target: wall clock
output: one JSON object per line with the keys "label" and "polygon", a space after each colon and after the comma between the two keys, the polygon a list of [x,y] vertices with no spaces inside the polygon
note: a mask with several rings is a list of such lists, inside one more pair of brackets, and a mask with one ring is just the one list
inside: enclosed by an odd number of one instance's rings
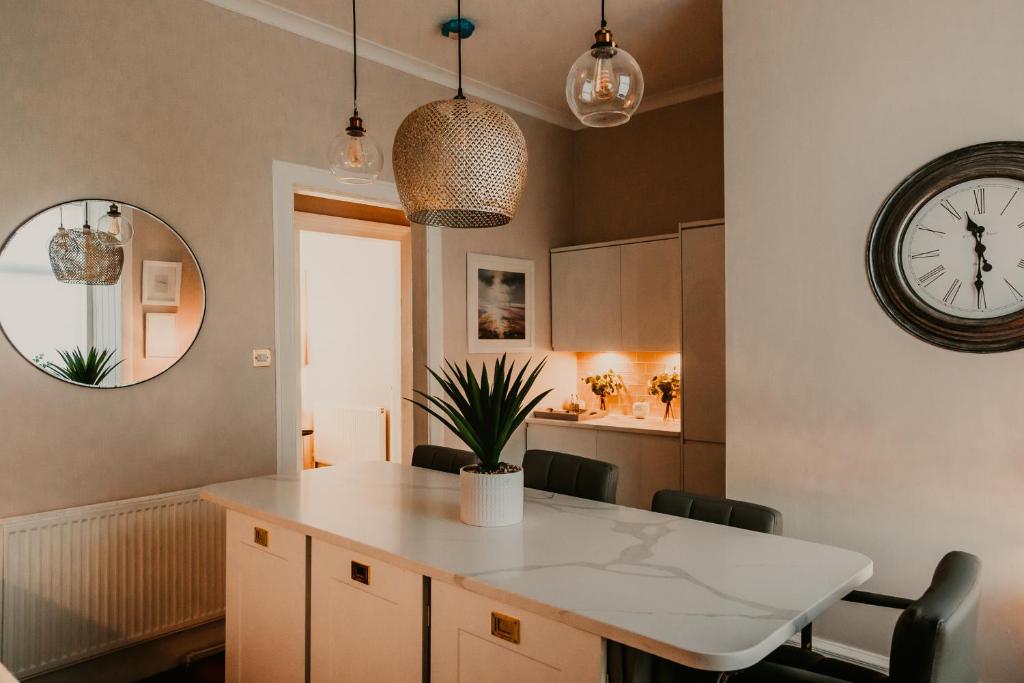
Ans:
{"label": "wall clock", "polygon": [[959,351],[983,353],[1013,350],[1024,346],[1024,142],[993,142],[966,147],[937,158],[911,174],[892,192],[879,209],[869,234],[866,259],[869,279],[877,300],[889,316],[906,331],[931,344]]}

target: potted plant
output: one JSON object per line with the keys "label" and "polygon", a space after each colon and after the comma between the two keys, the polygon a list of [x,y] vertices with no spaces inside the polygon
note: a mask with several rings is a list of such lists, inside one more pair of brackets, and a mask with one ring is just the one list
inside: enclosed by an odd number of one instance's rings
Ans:
{"label": "potted plant", "polygon": [[99,350],[94,347],[90,347],[86,355],[79,348],[70,351],[56,350],[63,363],[63,367],[52,362],[45,362],[41,353],[37,358],[36,363],[58,377],[67,381],[85,385],[99,386],[115,368],[121,364],[123,360],[113,363],[114,352],[110,350]]}
{"label": "potted plant", "polygon": [[654,396],[659,396],[661,401],[665,406],[664,420],[674,419],[673,400],[678,397],[680,386],[680,377],[677,371],[673,371],[655,375],[648,381],[648,393]]}
{"label": "potted plant", "polygon": [[606,397],[616,395],[619,389],[624,388],[624,384],[621,377],[613,370],[609,369],[607,373],[589,376],[582,378],[584,382],[589,385],[593,393],[600,398],[599,409],[603,411],[607,409]]}
{"label": "potted plant", "polygon": [[438,398],[419,391],[414,392],[423,400],[408,400],[442,422],[445,427],[461,439],[477,456],[480,464],[464,466],[460,472],[460,518],[464,523],[477,526],[506,526],[521,522],[523,517],[523,472],[521,467],[502,462],[501,453],[512,435],[530,413],[552,390],[545,390],[531,400],[526,400],[546,362],[545,358],[528,373],[530,360],[515,374],[515,362],[507,364],[507,356],[503,355],[495,361],[490,377],[485,364],[479,380],[467,361],[464,371],[446,360],[447,369],[442,368],[440,373],[427,368],[447,397]]}

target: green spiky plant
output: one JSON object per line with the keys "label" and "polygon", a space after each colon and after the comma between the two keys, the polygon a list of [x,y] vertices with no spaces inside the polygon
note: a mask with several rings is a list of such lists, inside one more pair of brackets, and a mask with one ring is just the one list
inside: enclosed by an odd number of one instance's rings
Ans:
{"label": "green spiky plant", "polygon": [[88,385],[100,385],[106,378],[123,360],[113,363],[113,351],[107,350],[100,351],[94,347],[90,347],[87,354],[83,354],[80,348],[76,347],[73,351],[56,350],[63,363],[63,367],[47,361],[43,367],[59,377],[72,382]]}
{"label": "green spiky plant", "polygon": [[424,400],[406,399],[439,420],[474,452],[480,461],[477,471],[481,473],[496,473],[516,469],[500,462],[501,454],[510,437],[532,411],[552,390],[545,390],[527,403],[527,398],[546,363],[546,357],[527,374],[531,361],[527,361],[515,376],[515,362],[507,364],[507,356],[503,355],[495,361],[490,377],[485,364],[479,380],[467,361],[464,371],[445,359],[447,367],[440,372],[427,368],[440,385],[447,399],[436,398],[416,389],[415,393]]}

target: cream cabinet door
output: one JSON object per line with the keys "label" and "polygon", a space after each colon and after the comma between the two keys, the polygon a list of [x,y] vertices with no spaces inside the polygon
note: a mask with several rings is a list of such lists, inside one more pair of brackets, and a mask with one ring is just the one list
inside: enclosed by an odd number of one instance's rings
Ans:
{"label": "cream cabinet door", "polygon": [[619,505],[649,510],[654,493],[663,489],[681,489],[682,468],[681,463],[681,440],[680,436],[635,434],[610,431],[597,431],[597,442],[596,459],[618,465],[619,473],[616,501]]}
{"label": "cream cabinet door", "polygon": [[592,458],[596,458],[597,450],[597,430],[578,427],[559,426],[555,424],[539,424],[532,422],[527,424],[527,449],[537,449],[555,451]]}
{"label": "cream cabinet door", "polygon": [[552,349],[560,351],[605,351],[621,349],[620,250],[619,245],[551,253]]}
{"label": "cream cabinet door", "polygon": [[310,683],[359,683],[371,681],[402,683],[421,680],[423,668],[423,579],[420,575],[330,544],[313,540],[311,560]]}
{"label": "cream cabinet door", "polygon": [[686,439],[720,443],[725,441],[725,391],[726,381],[725,348],[725,255],[724,226],[719,225],[682,230],[683,296],[682,308],[684,317],[682,352],[683,408],[683,431]]}
{"label": "cream cabinet door", "polygon": [[514,681],[537,683],[598,683],[604,679],[604,644],[599,637],[435,580],[431,590],[431,683],[507,683]]}
{"label": "cream cabinet door", "polygon": [[621,245],[621,279],[620,294],[621,302],[622,350],[679,352],[681,322],[681,283],[679,241],[677,237],[652,241]]}
{"label": "cream cabinet door", "polygon": [[229,510],[227,516],[226,591],[226,682],[231,683],[304,683],[305,677],[306,536]]}

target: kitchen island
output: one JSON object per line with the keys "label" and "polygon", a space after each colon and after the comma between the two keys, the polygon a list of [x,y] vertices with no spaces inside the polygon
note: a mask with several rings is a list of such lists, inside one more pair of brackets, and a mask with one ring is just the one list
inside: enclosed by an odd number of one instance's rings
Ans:
{"label": "kitchen island", "polygon": [[501,528],[473,528],[458,521],[459,490],[456,475],[385,462],[340,465],[295,475],[259,477],[205,487],[201,497],[228,509],[227,572],[227,680],[304,681],[308,667],[310,680],[555,681],[602,680],[605,640],[614,640],[699,669],[731,672],[754,664],[872,575],[872,561],[857,552],[528,489],[523,524]]}

